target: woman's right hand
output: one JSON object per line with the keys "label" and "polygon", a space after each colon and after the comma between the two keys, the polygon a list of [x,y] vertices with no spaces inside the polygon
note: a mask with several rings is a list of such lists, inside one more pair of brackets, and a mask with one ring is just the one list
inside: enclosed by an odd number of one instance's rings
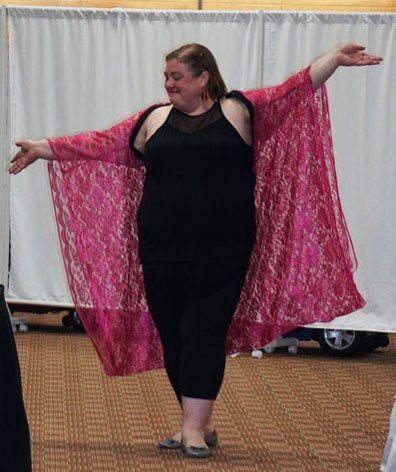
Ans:
{"label": "woman's right hand", "polygon": [[48,141],[44,139],[45,140],[22,140],[15,143],[20,149],[16,155],[12,158],[11,163],[9,169],[9,174],[16,174],[20,172],[38,159],[40,158],[49,160],[54,158],[51,148],[48,143]]}

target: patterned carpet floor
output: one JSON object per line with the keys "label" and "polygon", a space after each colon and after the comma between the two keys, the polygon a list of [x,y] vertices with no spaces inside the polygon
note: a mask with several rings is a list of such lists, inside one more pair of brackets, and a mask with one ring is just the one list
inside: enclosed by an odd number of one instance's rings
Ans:
{"label": "patterned carpet floor", "polygon": [[324,353],[316,342],[299,342],[298,355],[292,355],[282,348],[257,360],[248,354],[228,359],[224,384],[216,405],[214,417],[220,443],[212,458],[204,460],[185,459],[179,451],[158,451],[156,442],[180,427],[179,409],[163,370],[119,378],[105,377],[95,352],[86,334],[62,327],[61,314],[28,315],[29,332],[16,334],[16,340],[20,359],[26,408],[30,424],[34,472],[235,472],[378,472],[389,427],[389,417],[396,392],[396,335],[391,335],[389,347],[345,359],[333,358]]}

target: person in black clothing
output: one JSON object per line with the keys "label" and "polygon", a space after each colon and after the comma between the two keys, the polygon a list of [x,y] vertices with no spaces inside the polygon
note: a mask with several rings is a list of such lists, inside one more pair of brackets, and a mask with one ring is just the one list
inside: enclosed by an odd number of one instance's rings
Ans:
{"label": "person in black clothing", "polygon": [[[249,102],[238,91],[228,94],[212,53],[204,45],[187,44],[167,55],[164,77],[170,104],[150,108],[141,118],[130,138],[130,145],[143,161],[146,171],[143,195],[138,212],[139,253],[143,269],[147,301],[163,345],[166,371],[182,409],[182,429],[172,437],[160,442],[159,447],[165,449],[182,449],[188,457],[207,458],[218,441],[212,420],[213,405],[221,386],[224,374],[226,335],[240,296],[255,237],[255,218],[252,137],[252,110]],[[367,54],[361,46],[343,45],[312,63],[310,74],[314,89],[319,88],[340,65],[359,65],[378,64],[381,58]],[[17,142],[21,149],[11,162],[10,172],[16,174],[39,158],[55,159],[47,140]]]}
{"label": "person in black clothing", "polygon": [[1,381],[0,392],[0,469],[5,471],[14,472],[31,472],[30,440],[28,423],[23,401],[21,379],[19,363],[15,343],[8,311],[4,297],[4,286],[0,284],[0,377]]}

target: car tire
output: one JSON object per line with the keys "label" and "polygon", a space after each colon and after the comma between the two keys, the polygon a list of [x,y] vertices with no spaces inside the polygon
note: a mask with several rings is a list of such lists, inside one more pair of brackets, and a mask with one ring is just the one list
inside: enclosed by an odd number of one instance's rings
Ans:
{"label": "car tire", "polygon": [[323,350],[330,355],[340,357],[352,355],[361,350],[364,346],[365,332],[361,331],[334,329],[317,330],[316,338]]}

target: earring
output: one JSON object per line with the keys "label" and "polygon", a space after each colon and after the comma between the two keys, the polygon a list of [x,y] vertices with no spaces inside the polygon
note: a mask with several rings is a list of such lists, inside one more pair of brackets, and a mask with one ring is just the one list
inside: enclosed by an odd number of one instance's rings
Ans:
{"label": "earring", "polygon": [[207,100],[208,96],[208,95],[206,87],[202,87],[201,96],[201,100],[203,104],[205,104]]}

